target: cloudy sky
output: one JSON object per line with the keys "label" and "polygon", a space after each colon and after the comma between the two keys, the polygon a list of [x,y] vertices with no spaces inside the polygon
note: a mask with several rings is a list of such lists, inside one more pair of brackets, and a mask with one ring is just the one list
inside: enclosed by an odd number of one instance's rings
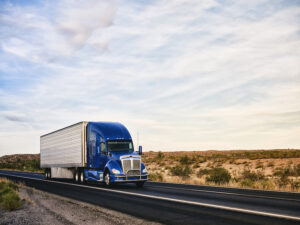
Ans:
{"label": "cloudy sky", "polygon": [[128,127],[136,143],[137,135],[145,150],[165,151],[176,150],[237,149],[300,148],[300,0],[283,1],[275,0],[230,1],[162,0],[155,1],[133,0],[76,0],[46,1],[0,0],[0,156],[6,154],[39,152],[39,136],[79,121],[119,121]]}

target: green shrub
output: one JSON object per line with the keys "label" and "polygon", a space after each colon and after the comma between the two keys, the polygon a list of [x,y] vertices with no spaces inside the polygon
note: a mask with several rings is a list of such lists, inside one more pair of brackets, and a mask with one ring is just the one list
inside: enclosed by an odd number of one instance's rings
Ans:
{"label": "green shrub", "polygon": [[163,159],[164,158],[164,154],[160,151],[159,150],[157,157],[159,159]]}
{"label": "green shrub", "polygon": [[209,182],[213,182],[217,184],[222,184],[229,183],[231,176],[229,172],[224,168],[220,167],[216,168],[214,168],[209,171],[209,175],[206,177],[206,181]]}
{"label": "green shrub", "polygon": [[242,174],[242,179],[247,180],[249,180],[253,182],[260,180],[263,180],[265,178],[263,174],[260,172],[252,172],[249,170],[244,170]]}
{"label": "green shrub", "polygon": [[192,172],[191,168],[190,167],[186,165],[187,166],[181,166],[177,165],[177,166],[171,168],[171,170],[170,170],[172,175],[177,176],[183,177],[184,178],[188,178]]}
{"label": "green shrub", "polygon": [[247,187],[254,188],[254,182],[248,179],[244,179],[246,180],[242,180],[240,183],[240,186],[243,187]]}
{"label": "green shrub", "polygon": [[2,199],[1,204],[4,209],[11,211],[16,209],[20,207],[21,205],[20,199],[18,195],[15,191],[11,191],[13,192],[8,192],[2,196]]}
{"label": "green shrub", "polygon": [[205,169],[200,169],[197,174],[197,175],[200,179],[203,175],[208,175],[210,171],[211,170]]}
{"label": "green shrub", "polygon": [[163,181],[163,177],[161,173],[155,172],[157,173],[150,173],[149,176],[149,180],[153,181],[157,181],[162,182]]}
{"label": "green shrub", "polygon": [[0,184],[0,205],[1,205],[3,209],[10,210],[10,211],[20,207],[21,205],[20,199],[16,191],[17,191],[18,187],[15,183],[1,181]]}
{"label": "green shrub", "polygon": [[182,157],[181,156],[180,160],[179,160],[182,165],[187,165],[191,162],[190,158],[186,155]]}

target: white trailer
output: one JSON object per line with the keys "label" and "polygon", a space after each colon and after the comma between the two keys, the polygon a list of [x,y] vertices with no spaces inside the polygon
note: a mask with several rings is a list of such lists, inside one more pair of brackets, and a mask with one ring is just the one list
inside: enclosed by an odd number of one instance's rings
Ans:
{"label": "white trailer", "polygon": [[87,162],[86,153],[87,146],[86,145],[86,130],[87,122],[80,122],[64,128],[44,135],[40,137],[40,156],[41,168],[46,168],[46,176],[54,178],[73,178],[74,170],[79,167],[85,167]]}

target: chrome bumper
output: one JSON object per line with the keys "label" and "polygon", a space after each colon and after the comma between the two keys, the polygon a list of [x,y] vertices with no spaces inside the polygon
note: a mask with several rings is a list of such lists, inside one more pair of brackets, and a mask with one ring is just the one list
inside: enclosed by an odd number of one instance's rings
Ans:
{"label": "chrome bumper", "polygon": [[[143,181],[147,181],[148,179],[148,174],[141,174],[139,175],[131,175],[127,176],[123,175],[115,175],[115,182],[134,182]],[[140,179],[133,179],[135,180],[127,179],[130,177],[137,177]],[[146,179],[141,178],[143,177],[147,177]]]}

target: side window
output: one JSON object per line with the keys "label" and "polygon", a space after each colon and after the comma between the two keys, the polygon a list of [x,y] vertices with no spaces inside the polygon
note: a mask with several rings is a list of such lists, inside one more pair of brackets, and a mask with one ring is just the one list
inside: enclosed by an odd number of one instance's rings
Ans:
{"label": "side window", "polygon": [[102,142],[100,143],[101,149],[101,153],[105,153],[106,151],[106,147],[104,142]]}

